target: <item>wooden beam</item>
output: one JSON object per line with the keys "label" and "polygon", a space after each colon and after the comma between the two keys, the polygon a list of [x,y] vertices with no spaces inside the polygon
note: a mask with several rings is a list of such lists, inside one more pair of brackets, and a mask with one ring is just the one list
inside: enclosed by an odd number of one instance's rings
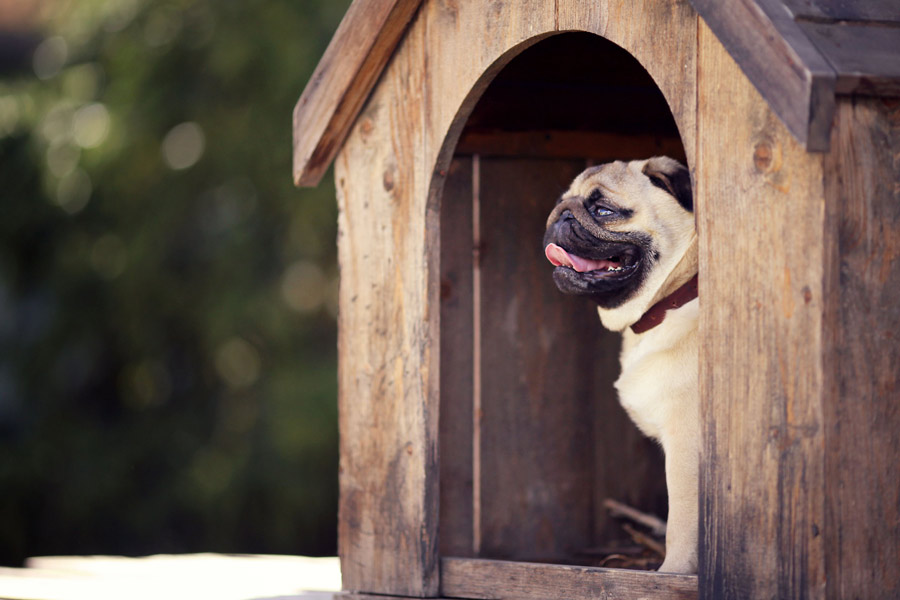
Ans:
{"label": "wooden beam", "polygon": [[553,158],[587,158],[596,161],[639,159],[654,155],[666,155],[683,161],[687,160],[680,137],[651,134],[626,134],[591,131],[506,131],[467,129],[463,133],[456,147],[456,155],[478,154],[485,156],[507,156]]}
{"label": "wooden beam", "polygon": [[622,600],[693,600],[697,598],[697,576],[618,569],[477,559],[444,558],[441,562],[441,594],[448,597],[502,600],[534,600],[552,598],[564,598],[575,600],[600,598]]}
{"label": "wooden beam", "polygon": [[295,108],[293,117],[294,181],[297,186],[316,186],[337,153],[356,117],[420,4],[422,0],[354,0],[344,17]]}

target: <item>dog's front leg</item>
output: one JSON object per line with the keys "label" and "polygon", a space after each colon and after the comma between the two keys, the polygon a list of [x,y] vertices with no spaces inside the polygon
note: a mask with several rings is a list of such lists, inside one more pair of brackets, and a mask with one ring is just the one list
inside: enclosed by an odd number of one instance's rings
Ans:
{"label": "dog's front leg", "polygon": [[668,493],[669,508],[666,539],[666,557],[659,571],[678,573],[696,573],[698,564],[698,528],[699,516],[698,512],[699,472],[699,424],[696,419],[689,418],[690,410],[662,436],[662,443],[665,454],[665,465]]}

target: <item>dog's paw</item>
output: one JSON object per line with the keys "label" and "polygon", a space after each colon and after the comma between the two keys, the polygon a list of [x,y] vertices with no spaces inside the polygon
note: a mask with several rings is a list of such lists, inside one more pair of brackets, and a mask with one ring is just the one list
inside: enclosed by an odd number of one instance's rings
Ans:
{"label": "dog's paw", "polygon": [[685,555],[681,556],[669,555],[668,554],[662,565],[659,567],[658,572],[665,573],[694,574],[697,572],[698,560],[696,555]]}

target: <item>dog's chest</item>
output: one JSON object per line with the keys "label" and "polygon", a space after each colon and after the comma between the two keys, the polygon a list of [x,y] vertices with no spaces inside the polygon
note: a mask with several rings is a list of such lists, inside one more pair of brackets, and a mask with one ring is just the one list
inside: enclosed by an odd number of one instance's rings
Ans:
{"label": "dog's chest", "polygon": [[621,373],[615,384],[621,403],[632,419],[646,435],[660,439],[673,419],[683,411],[696,409],[698,390],[698,359],[697,328],[699,313],[699,303],[695,300],[676,310],[669,311],[664,322],[651,330],[639,335],[627,330],[623,335],[623,348],[620,356]]}

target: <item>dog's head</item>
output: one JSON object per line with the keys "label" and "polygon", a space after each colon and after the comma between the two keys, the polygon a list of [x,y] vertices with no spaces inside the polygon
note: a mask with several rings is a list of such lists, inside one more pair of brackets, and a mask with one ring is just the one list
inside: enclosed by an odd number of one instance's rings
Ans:
{"label": "dog's head", "polygon": [[634,322],[655,302],[695,274],[697,266],[692,194],[689,171],[680,163],[668,157],[655,157],[647,160],[611,163],[589,168],[578,176],[560,199],[548,219],[544,242],[546,258],[555,266],[553,278],[561,292],[590,297],[598,304],[605,326],[618,331]]}

